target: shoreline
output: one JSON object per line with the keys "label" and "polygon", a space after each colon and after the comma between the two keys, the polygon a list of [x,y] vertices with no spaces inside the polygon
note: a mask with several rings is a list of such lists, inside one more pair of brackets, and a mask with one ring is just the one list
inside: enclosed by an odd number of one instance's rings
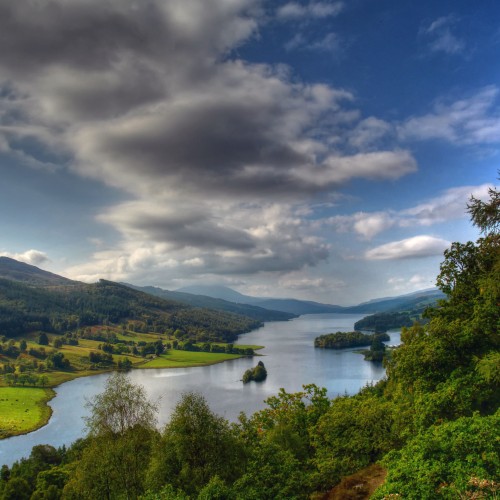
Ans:
{"label": "shoreline", "polygon": [[[8,432],[7,429],[3,435],[0,434],[0,442],[12,437],[29,434],[42,428],[48,424],[52,416],[53,412],[52,408],[49,403],[54,399],[57,394],[55,389],[65,383],[80,378],[118,371],[116,367],[108,369],[101,369],[93,371],[87,370],[80,372],[57,372],[65,375],[62,380],[55,384],[45,388],[33,387],[3,386],[2,388],[25,389],[23,390],[36,389],[44,389],[47,396],[36,402],[36,406],[40,409],[41,415],[39,420],[30,428],[17,432]],[[146,369],[167,369],[194,368],[218,364],[237,359],[253,356],[234,354],[228,354],[229,358],[210,361],[196,362],[184,362],[180,361],[178,366],[166,363],[165,365],[153,366],[144,366],[145,364],[153,362],[162,357],[162,355],[152,359],[145,360],[132,366],[129,370]],[[177,351],[182,353],[209,354],[225,354],[223,353],[205,353],[198,351]],[[266,346],[252,346],[254,350],[260,350]],[[263,356],[260,354],[255,354],[254,356]]]}

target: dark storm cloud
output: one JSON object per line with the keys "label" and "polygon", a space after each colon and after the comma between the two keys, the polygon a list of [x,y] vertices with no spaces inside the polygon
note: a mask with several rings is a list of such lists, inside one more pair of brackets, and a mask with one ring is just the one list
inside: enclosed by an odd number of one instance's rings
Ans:
{"label": "dark storm cloud", "polygon": [[39,98],[45,119],[59,120],[112,117],[127,113],[136,106],[168,96],[172,82],[200,80],[209,72],[215,59],[250,33],[256,24],[252,17],[242,15],[257,2],[250,0],[241,0],[234,2],[179,0],[146,0],[139,2],[131,0],[34,0],[18,2],[3,2],[0,6],[0,67],[3,77],[14,81],[24,90]]}
{"label": "dark storm cloud", "polygon": [[[130,54],[153,61],[166,67],[177,60],[187,64],[195,58],[198,64],[202,58],[217,56],[220,51],[224,51],[240,38],[247,35],[254,23],[249,17],[246,21],[236,15],[257,2],[249,0],[241,0],[234,2],[219,2],[212,0],[197,2],[192,0],[163,2],[158,0],[135,1],[131,0],[32,0],[28,1],[2,2],[0,6],[0,58],[3,65],[16,75],[31,74],[44,70],[49,66],[65,66],[82,70],[104,70],[118,61],[122,55]],[[190,60],[184,60],[189,54]]]}
{"label": "dark storm cloud", "polygon": [[144,178],[173,181],[177,186],[190,187],[196,190],[243,194],[270,192],[297,192],[309,190],[307,179],[292,178],[290,168],[313,164],[312,156],[296,149],[291,137],[282,138],[287,127],[286,120],[290,118],[290,111],[283,102],[260,102],[251,95],[247,99],[235,100],[215,96],[208,102],[199,102],[168,105],[163,109],[152,114],[130,119],[130,123],[122,122],[86,133],[81,144],[84,149],[83,159],[92,154],[100,163],[111,180],[125,170],[132,173],[136,171]]}

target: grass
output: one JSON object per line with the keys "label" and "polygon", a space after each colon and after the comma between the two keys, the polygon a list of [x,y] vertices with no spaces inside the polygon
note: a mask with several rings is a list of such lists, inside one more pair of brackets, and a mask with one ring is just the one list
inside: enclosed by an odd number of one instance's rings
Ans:
{"label": "grass", "polygon": [[52,389],[43,388],[21,387],[0,387],[0,439],[11,436],[28,433],[41,427],[47,423],[53,410],[46,404],[56,395]]}
{"label": "grass", "polygon": [[141,368],[170,368],[187,367],[208,365],[222,362],[228,360],[239,358],[242,356],[235,354],[218,353],[196,352],[191,351],[169,350],[165,353],[156,358],[141,365]]}

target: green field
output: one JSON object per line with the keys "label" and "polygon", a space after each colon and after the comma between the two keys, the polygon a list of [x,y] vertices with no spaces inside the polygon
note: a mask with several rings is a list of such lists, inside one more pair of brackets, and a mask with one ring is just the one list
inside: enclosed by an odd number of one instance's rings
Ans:
{"label": "green field", "polygon": [[39,428],[47,423],[51,415],[51,410],[47,403],[55,394],[52,389],[24,387],[0,387],[0,439],[9,436],[27,433]]}
{"label": "green field", "polygon": [[207,365],[213,364],[241,357],[241,355],[233,354],[199,352],[175,350],[168,350],[166,353],[142,365],[141,368],[170,368],[187,367]]}

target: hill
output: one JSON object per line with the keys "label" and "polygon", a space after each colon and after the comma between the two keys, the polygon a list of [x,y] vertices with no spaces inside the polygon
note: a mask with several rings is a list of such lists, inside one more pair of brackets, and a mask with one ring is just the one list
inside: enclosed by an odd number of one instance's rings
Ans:
{"label": "hill", "polygon": [[354,306],[344,308],[344,312],[353,313],[378,313],[391,311],[411,311],[414,313],[422,312],[427,307],[435,305],[438,299],[445,299],[445,294],[436,288],[429,290],[425,290],[399,296],[377,299]]}
{"label": "hill", "polygon": [[180,330],[193,341],[235,341],[237,335],[251,330],[261,325],[261,320],[230,312],[196,307],[176,301],[158,297],[109,281],[102,280],[94,284],[79,283],[11,259],[2,258],[0,270],[0,333],[8,337],[13,337],[35,331],[43,331],[61,333],[81,327],[101,324],[135,322],[139,330],[160,332]]}
{"label": "hill", "polygon": [[129,287],[162,298],[175,301],[196,307],[207,308],[220,311],[224,311],[243,315],[263,322],[270,321],[284,321],[296,317],[296,314],[252,305],[243,303],[238,303],[218,298],[208,296],[176,291],[171,291],[156,287],[149,286],[141,287],[125,283],[123,284]]}
{"label": "hill", "polygon": [[0,278],[16,281],[31,285],[42,286],[81,285],[80,282],[74,281],[41,269],[35,266],[24,263],[8,257],[0,257]]}

